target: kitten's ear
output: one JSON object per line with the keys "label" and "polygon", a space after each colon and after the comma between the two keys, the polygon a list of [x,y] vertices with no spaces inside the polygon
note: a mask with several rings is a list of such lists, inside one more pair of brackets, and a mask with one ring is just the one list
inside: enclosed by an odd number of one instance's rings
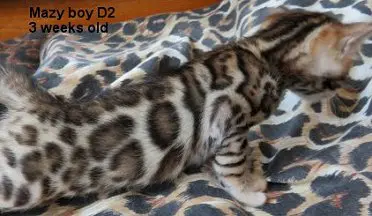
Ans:
{"label": "kitten's ear", "polygon": [[263,29],[267,28],[270,24],[284,13],[288,12],[289,10],[286,8],[282,6],[278,6],[280,7],[275,7],[267,8],[266,16],[264,20],[261,25],[261,29]]}
{"label": "kitten's ear", "polygon": [[278,6],[280,7],[274,7],[266,9],[268,10],[267,16],[269,16],[267,17],[274,15],[284,13],[289,11],[289,9],[288,9],[283,6]]}
{"label": "kitten's ear", "polygon": [[352,59],[358,58],[358,52],[360,48],[363,43],[368,37],[372,36],[372,23],[355,23],[351,24],[345,24],[343,28],[343,34],[341,39],[340,40],[340,46],[342,57],[348,57],[354,58]]}

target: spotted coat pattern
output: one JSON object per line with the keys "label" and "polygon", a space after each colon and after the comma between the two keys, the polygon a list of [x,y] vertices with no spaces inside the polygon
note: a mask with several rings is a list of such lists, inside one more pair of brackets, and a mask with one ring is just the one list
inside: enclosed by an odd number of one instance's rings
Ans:
{"label": "spotted coat pattern", "polygon": [[[265,122],[251,130],[248,134],[249,141],[258,147],[253,151],[256,159],[255,168],[260,169],[260,161],[269,181],[269,203],[259,208],[253,208],[249,211],[242,210],[238,203],[209,179],[193,170],[187,173],[175,183],[156,185],[139,192],[125,192],[94,204],[97,195],[81,198],[59,200],[49,207],[31,210],[28,215],[45,212],[50,215],[55,215],[62,210],[79,215],[94,214],[98,215],[143,214],[159,215],[180,213],[186,215],[197,215],[201,212],[212,215],[260,215],[264,213],[271,215],[300,214],[309,215],[368,215],[372,210],[371,203],[371,171],[370,167],[371,149],[371,129],[370,82],[363,71],[371,71],[371,41],[367,41],[361,52],[362,60],[356,62],[352,73],[354,80],[349,80],[354,91],[344,90],[330,100],[324,100],[318,103],[305,104],[289,92],[275,114]],[[283,1],[259,0],[255,1],[225,1],[217,5],[206,9],[169,15],[160,15],[112,25],[110,34],[103,36],[99,34],[73,35],[59,34],[46,37],[40,34],[29,35],[24,38],[11,40],[1,44],[0,60],[15,63],[17,70],[27,72],[37,70],[33,77],[52,92],[71,97],[79,101],[87,101],[103,91],[106,86],[114,86],[122,80],[131,82],[143,73],[177,68],[189,59],[197,57],[200,50],[208,50],[217,45],[250,34],[266,15],[267,7],[273,7],[284,4],[291,8],[296,7],[327,11],[331,10],[334,15],[348,21],[362,21],[370,19],[371,11],[367,1],[310,1],[289,0]],[[30,166],[37,165],[40,157],[37,153],[29,154],[33,162]],[[10,166],[14,166],[12,152],[4,149]],[[46,151],[58,152],[58,148],[52,142],[46,146]],[[74,145],[74,135],[66,136],[66,144]],[[28,145],[33,143],[32,135],[21,141]],[[51,161],[59,161],[58,155],[48,154]],[[27,175],[31,180],[38,177],[38,171]],[[93,169],[91,174],[99,177],[100,169]],[[58,163],[53,163],[52,171],[58,172]],[[27,197],[27,192],[21,188],[18,192]],[[84,121],[95,121],[88,114]],[[73,154],[84,155],[84,151],[78,150]],[[98,203],[106,208],[97,210]],[[2,179],[3,184],[9,184],[8,179]],[[66,172],[66,179],[73,175]],[[0,108],[0,112],[4,113],[6,108]],[[136,149],[135,143],[128,146]],[[49,180],[45,178],[44,182],[47,186]],[[173,29],[165,33],[163,29]],[[69,129],[64,129],[65,133],[69,134]],[[31,131],[27,126],[24,130]]]}

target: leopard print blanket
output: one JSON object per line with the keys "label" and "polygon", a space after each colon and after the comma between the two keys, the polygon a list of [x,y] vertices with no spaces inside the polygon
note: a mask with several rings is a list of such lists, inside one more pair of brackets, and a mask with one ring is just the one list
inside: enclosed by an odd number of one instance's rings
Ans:
{"label": "leopard print blanket", "polygon": [[[216,216],[225,215],[343,215],[347,216],[362,215],[372,215],[372,84],[371,80],[372,68],[372,38],[362,47],[361,60],[355,62],[349,81],[351,88],[340,90],[335,97],[312,104],[305,103],[289,92],[274,115],[268,120],[251,130],[248,135],[251,144],[255,146],[256,166],[265,172],[269,182],[268,203],[261,207],[245,210],[230,196],[210,179],[196,170],[186,171],[177,182],[151,186],[140,192],[122,191],[105,199],[99,198],[95,195],[70,199],[61,199],[48,206],[24,212],[3,215],[86,215],[106,216],[127,215],[185,215],[189,216],[210,215]],[[284,5],[289,8],[301,8],[331,13],[346,22],[372,21],[372,2],[368,0],[224,0],[218,4],[203,9],[179,13],[157,15],[110,25],[108,33],[86,33],[45,35],[36,33],[19,38],[0,43],[0,63],[11,63],[17,70],[32,74],[34,79],[49,91],[81,101],[90,100],[106,88],[110,88],[127,79],[136,79],[144,73],[154,73],[159,70],[166,70],[178,67],[192,58],[196,58],[200,52],[209,50],[216,46],[253,33],[267,14],[269,8]]]}

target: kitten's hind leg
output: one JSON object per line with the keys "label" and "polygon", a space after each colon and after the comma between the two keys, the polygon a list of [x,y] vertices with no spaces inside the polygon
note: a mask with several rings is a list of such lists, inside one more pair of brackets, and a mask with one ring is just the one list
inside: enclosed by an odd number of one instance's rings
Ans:
{"label": "kitten's hind leg", "polygon": [[266,201],[266,196],[264,192],[266,189],[267,183],[265,179],[262,175],[252,173],[250,170],[250,150],[245,139],[242,143],[238,142],[224,143],[223,146],[216,155],[212,163],[213,170],[224,188],[235,198],[239,201],[251,207],[255,207],[263,205]]}

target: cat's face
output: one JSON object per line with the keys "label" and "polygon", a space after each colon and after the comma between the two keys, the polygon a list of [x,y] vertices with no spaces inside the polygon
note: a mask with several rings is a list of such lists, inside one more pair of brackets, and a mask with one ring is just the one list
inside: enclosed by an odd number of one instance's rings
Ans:
{"label": "cat's face", "polygon": [[358,51],[365,40],[372,35],[372,23],[358,23],[344,24],[332,17],[323,13],[299,11],[285,11],[276,9],[266,20],[263,24],[261,30],[260,37],[264,39],[265,51],[274,57],[276,65],[287,76],[286,80],[292,80],[287,83],[288,88],[305,99],[311,101],[316,101],[324,97],[329,98],[335,94],[335,89],[341,87],[344,79],[345,81],[355,59],[359,56]]}
{"label": "cat's face", "polygon": [[339,78],[346,77],[353,64],[353,60],[358,59],[358,52],[363,42],[372,32],[372,23],[357,23],[351,24],[331,23],[323,26],[317,31],[314,32],[314,36],[310,37],[307,42],[310,48],[308,54],[311,60],[307,72],[313,75],[322,77]]}
{"label": "cat's face", "polygon": [[[267,18],[263,25],[262,29],[278,28],[280,32],[280,28],[292,28],[293,35],[288,35],[288,46],[292,46],[289,52],[284,55],[280,56],[287,65],[291,72],[300,73],[302,76],[310,78],[319,77],[334,79],[342,79],[347,77],[355,59],[358,58],[358,51],[365,40],[372,35],[372,23],[358,23],[344,24],[334,18],[322,13],[310,12],[299,12],[295,11],[287,12],[277,12]],[[293,43],[294,40],[298,40],[299,42]],[[303,37],[299,41],[298,37]]]}

